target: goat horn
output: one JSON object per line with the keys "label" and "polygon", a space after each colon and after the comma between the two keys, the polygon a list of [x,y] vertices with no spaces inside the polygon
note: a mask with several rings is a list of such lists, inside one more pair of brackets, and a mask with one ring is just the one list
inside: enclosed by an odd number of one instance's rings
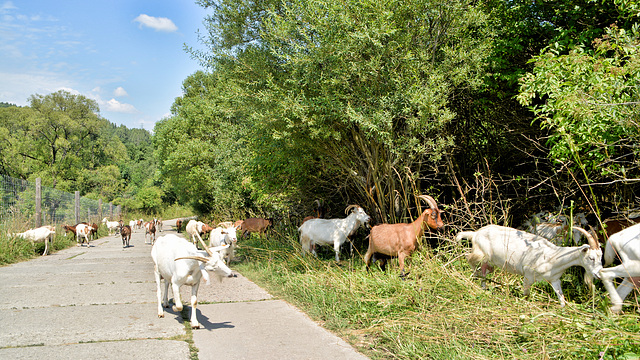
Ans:
{"label": "goat horn", "polygon": [[583,234],[587,239],[588,243],[592,249],[596,250],[600,248],[599,244],[595,239],[592,234],[588,232],[584,229],[580,227],[576,226],[573,226],[573,230],[577,230]]}
{"label": "goat horn", "polygon": [[351,210],[353,208],[357,208],[360,206],[356,205],[349,205],[345,210],[345,214],[348,214],[349,210]]}
{"label": "goat horn", "polygon": [[431,196],[427,195],[420,195],[419,198],[425,200],[429,205],[432,210],[438,209],[437,202]]}
{"label": "goat horn", "polygon": [[211,250],[209,248],[200,237],[198,237],[200,242],[201,243],[203,247],[209,255],[209,256],[213,256],[213,254]]}
{"label": "goat horn", "polygon": [[192,259],[207,263],[205,262],[208,262],[210,260],[204,257],[196,256],[186,256],[188,257],[183,257],[177,258],[173,261],[175,261],[183,259]]}

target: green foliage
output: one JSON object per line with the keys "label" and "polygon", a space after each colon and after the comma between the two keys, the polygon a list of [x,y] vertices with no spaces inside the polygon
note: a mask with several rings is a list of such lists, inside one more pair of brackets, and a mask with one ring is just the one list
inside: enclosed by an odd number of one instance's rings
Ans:
{"label": "green foliage", "polygon": [[160,164],[161,176],[165,190],[173,192],[182,204],[190,204],[197,212],[206,214],[214,211],[222,216],[229,217],[232,210],[241,208],[244,204],[242,183],[246,178],[244,165],[247,158],[244,138],[246,127],[239,126],[237,117],[226,99],[226,85],[220,82],[216,74],[197,72],[184,81],[184,95],[176,100],[173,107],[174,116],[164,119],[156,124],[153,141]]}
{"label": "green foliage", "polygon": [[156,162],[153,156],[153,148],[149,132],[142,129],[128,129],[123,126],[117,127],[98,116],[99,109],[96,102],[81,95],[73,95],[63,90],[47,95],[32,95],[29,107],[0,106],[0,173],[18,178],[33,180],[38,177],[42,178],[43,184],[67,192],[80,191],[82,196],[109,201],[122,197],[133,198],[138,190],[144,186],[145,182],[154,177],[156,169]]}
{"label": "green foliage", "polygon": [[[564,163],[574,161],[596,176],[623,178],[628,176],[631,168],[636,174],[638,164],[636,159],[637,145],[640,134],[638,105],[640,101],[640,94],[637,85],[640,81],[640,59],[638,29],[635,25],[631,32],[616,27],[608,28],[604,37],[595,41],[593,49],[579,47],[571,49],[568,54],[562,54],[563,48],[553,46],[535,59],[535,69],[522,78],[521,92],[517,99],[524,105],[530,105],[543,127],[548,127],[554,131],[549,140],[551,158]],[[535,102],[535,98],[541,98],[543,102]]]}
{"label": "green foliage", "polygon": [[140,189],[136,195],[136,199],[134,203],[129,205],[136,209],[140,209],[146,214],[153,214],[157,213],[160,209],[160,207],[163,203],[162,199],[164,192],[159,188],[154,186],[145,187]]}
{"label": "green foliage", "polygon": [[[345,198],[380,211],[373,215],[388,220],[396,191],[409,199],[409,194],[422,191],[414,179],[433,169],[443,159],[442,154],[453,145],[453,138],[445,131],[456,111],[448,105],[449,99],[463,89],[477,89],[482,83],[482,70],[490,45],[490,36],[486,28],[486,15],[470,1],[456,1],[445,4],[434,1],[350,1],[339,3],[329,1],[257,2],[203,2],[203,6],[212,6],[216,12],[206,20],[210,36],[204,41],[211,46],[210,53],[191,52],[210,67],[217,81],[223,81],[226,86],[215,85],[217,94],[209,95],[209,108],[218,113],[215,120],[233,113],[247,129],[246,140],[252,152],[242,161],[249,166],[251,199],[264,199],[291,204],[304,200],[311,203],[309,194]],[[186,112],[179,113],[183,121],[197,121],[205,112],[188,108]]]}

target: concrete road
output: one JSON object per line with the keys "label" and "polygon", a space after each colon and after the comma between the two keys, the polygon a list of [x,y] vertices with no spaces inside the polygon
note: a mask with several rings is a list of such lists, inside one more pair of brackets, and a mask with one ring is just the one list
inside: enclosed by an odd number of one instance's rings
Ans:
{"label": "concrete road", "polygon": [[[198,318],[202,328],[194,331],[189,335],[183,324],[182,315],[165,308],[165,318],[157,318],[156,290],[150,253],[151,245],[145,243],[144,230],[134,230],[130,248],[123,248],[120,236],[107,236],[91,242],[90,246],[74,247],[29,261],[0,268],[0,359],[192,359],[193,351],[199,359],[367,359],[341,339],[317,325],[299,310],[283,301],[276,299],[240,274],[236,277],[201,285],[198,294]],[[180,293],[184,303],[189,304],[190,287],[183,286]],[[161,235],[172,232],[175,221],[165,221]],[[187,342],[191,338],[196,350],[190,350]]]}

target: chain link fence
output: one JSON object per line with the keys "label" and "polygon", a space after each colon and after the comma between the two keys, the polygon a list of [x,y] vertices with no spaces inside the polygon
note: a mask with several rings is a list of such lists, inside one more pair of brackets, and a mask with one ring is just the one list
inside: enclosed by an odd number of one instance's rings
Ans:
{"label": "chain link fence", "polygon": [[98,223],[105,217],[114,221],[114,216],[119,218],[121,213],[120,206],[114,207],[111,203],[103,204],[101,200],[94,200],[79,196],[79,192],[71,193],[40,185],[39,179],[36,183],[10,177],[5,175],[0,175],[0,221],[4,222],[12,218],[27,219],[27,227],[31,228],[46,225],[74,224],[81,222]]}

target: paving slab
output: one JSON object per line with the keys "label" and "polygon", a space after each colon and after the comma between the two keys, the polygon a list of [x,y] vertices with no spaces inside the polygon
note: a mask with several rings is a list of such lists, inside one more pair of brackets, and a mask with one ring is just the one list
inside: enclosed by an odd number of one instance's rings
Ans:
{"label": "paving slab", "polygon": [[24,348],[10,348],[0,349],[0,359],[10,359],[14,360],[33,359],[61,360],[78,359],[100,359],[109,360],[132,359],[141,360],[188,359],[190,354],[188,345],[185,341],[167,340],[135,340],[131,341],[106,342],[86,344],[69,344],[53,346],[36,346]]}
{"label": "paving slab", "polygon": [[199,322],[204,328],[193,332],[194,345],[199,349],[199,360],[230,360],[253,359],[270,360],[291,359],[323,360],[328,359],[362,360],[368,358],[357,352],[343,340],[322,328],[296,308],[281,300],[267,300],[250,302],[198,305],[204,316],[199,317]]}

